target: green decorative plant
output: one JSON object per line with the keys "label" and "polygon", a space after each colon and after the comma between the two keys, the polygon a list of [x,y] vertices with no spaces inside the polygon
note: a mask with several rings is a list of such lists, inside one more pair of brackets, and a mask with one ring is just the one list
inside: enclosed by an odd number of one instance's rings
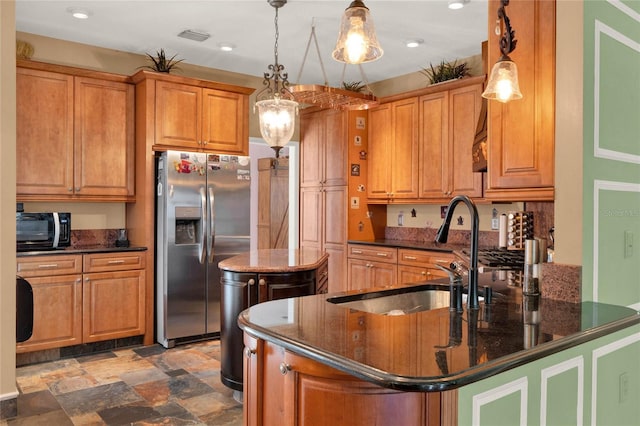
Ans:
{"label": "green decorative plant", "polygon": [[359,93],[363,91],[366,87],[366,85],[360,81],[352,81],[350,82],[343,82],[342,85],[344,90],[352,91],[355,92]]}
{"label": "green decorative plant", "polygon": [[151,54],[147,53],[148,58],[152,61],[152,65],[146,66],[140,68],[147,68],[158,72],[169,73],[173,70],[177,70],[180,69],[176,66],[184,59],[175,60],[177,55],[172,56],[171,58],[167,59],[164,49],[160,49],[160,50],[156,52],[156,56],[152,56]]}
{"label": "green decorative plant", "polygon": [[457,61],[451,62],[446,62],[443,60],[440,64],[434,67],[431,63],[429,68],[423,68],[421,73],[427,76],[431,84],[438,83],[454,79],[458,79],[463,77],[469,75],[469,68],[466,62],[458,64]]}

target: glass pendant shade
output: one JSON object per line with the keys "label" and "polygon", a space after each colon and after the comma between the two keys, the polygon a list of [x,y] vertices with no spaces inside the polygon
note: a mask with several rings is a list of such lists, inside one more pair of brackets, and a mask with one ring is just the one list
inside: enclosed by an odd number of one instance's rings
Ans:
{"label": "glass pendant shade", "polygon": [[276,151],[276,157],[278,157],[279,150],[287,144],[293,135],[295,127],[295,119],[298,109],[298,103],[294,101],[283,99],[278,96],[274,96],[273,98],[259,101],[255,103],[259,116],[260,131],[263,138],[267,143],[271,147]]}
{"label": "glass pendant shade", "polygon": [[382,57],[383,51],[376,37],[374,24],[368,9],[361,0],[354,0],[345,11],[342,19],[337,43],[332,55],[335,60],[351,64],[357,64],[374,61]]}
{"label": "glass pendant shade", "polygon": [[485,91],[482,93],[482,97],[492,100],[496,100],[505,103],[514,100],[521,99],[523,96],[519,88],[517,68],[516,64],[508,58],[500,60],[493,66]]}

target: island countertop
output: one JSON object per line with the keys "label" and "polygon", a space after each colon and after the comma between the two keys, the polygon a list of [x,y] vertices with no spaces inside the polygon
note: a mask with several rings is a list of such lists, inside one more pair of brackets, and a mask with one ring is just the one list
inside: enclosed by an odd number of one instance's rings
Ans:
{"label": "island countertop", "polygon": [[316,249],[303,248],[305,249],[259,249],[237,255],[221,261],[218,265],[220,269],[228,271],[254,273],[252,272],[270,273],[268,272],[278,273],[293,272],[314,269],[318,268],[329,256],[324,252]]}
{"label": "island countertop", "polygon": [[504,271],[481,273],[479,286],[491,286],[495,295],[491,304],[481,303],[481,309],[459,313],[451,312],[447,307],[402,315],[381,315],[353,309],[328,301],[335,297],[375,291],[373,289],[277,300],[255,305],[239,314],[238,325],[248,334],[275,344],[293,352],[386,388],[408,391],[440,391],[454,389],[640,323],[640,313],[630,308],[594,302],[571,303],[523,295],[520,287],[511,284],[513,277]]}

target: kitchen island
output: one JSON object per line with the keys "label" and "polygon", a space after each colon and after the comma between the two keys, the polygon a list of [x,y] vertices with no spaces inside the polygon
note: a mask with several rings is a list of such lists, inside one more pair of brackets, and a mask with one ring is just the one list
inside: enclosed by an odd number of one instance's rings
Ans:
{"label": "kitchen island", "polygon": [[[589,302],[571,303],[523,295],[508,271],[480,274],[480,287],[492,287],[494,297],[490,304],[482,303],[479,310],[456,313],[446,307],[399,315],[383,315],[336,304],[372,290],[284,299],[256,305],[242,312],[238,321],[245,334],[245,424],[446,424],[491,424],[501,417],[522,424],[540,423],[542,406],[549,409],[545,418],[553,417],[558,410],[552,398],[569,399],[591,394],[592,407],[581,400],[568,402],[574,420],[583,420],[586,414],[598,420],[605,410],[597,397],[601,397],[609,409],[606,388],[598,389],[594,380],[616,368],[625,370],[615,376],[615,391],[618,396],[618,379],[629,388],[620,394],[621,410],[631,417],[637,413],[637,407],[624,401],[637,400],[640,375],[637,355],[640,351],[640,317],[636,311],[625,307]],[[610,362],[605,355],[621,351],[611,350],[611,338],[628,352],[612,365],[598,364],[598,360]],[[584,365],[590,360],[600,371],[584,377]],[[528,394],[541,393],[541,403],[529,402]],[[560,382],[547,390],[546,383],[561,378]],[[475,392],[487,384],[492,383],[492,389]],[[614,386],[602,379],[597,386]],[[553,390],[561,388],[562,396]]]}

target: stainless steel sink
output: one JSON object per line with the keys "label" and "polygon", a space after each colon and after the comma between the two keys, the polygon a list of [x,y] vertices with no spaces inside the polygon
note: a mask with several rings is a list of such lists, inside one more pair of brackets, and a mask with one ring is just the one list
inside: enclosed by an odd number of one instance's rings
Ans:
{"label": "stainless steel sink", "polygon": [[[384,315],[402,315],[429,310],[449,307],[450,301],[450,295],[449,286],[445,285],[429,284],[424,285],[410,286],[350,295],[332,297],[327,299],[328,302],[336,304],[346,308],[372,313]],[[463,299],[466,299],[466,294],[463,294]]]}

